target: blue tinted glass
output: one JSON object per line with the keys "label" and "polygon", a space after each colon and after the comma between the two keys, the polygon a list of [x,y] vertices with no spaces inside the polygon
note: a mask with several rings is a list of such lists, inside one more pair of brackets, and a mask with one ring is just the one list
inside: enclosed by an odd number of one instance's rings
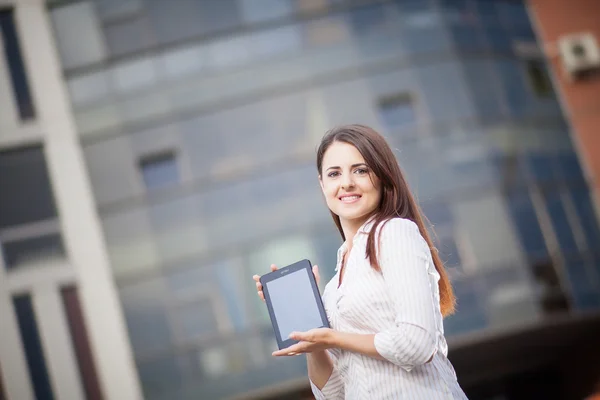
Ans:
{"label": "blue tinted glass", "polygon": [[547,257],[548,253],[544,238],[531,200],[527,192],[516,192],[508,195],[507,198],[509,209],[513,217],[513,223],[515,224],[519,236],[527,254],[531,258],[542,258]]}
{"label": "blue tinted glass", "polygon": [[571,227],[569,223],[568,218],[563,206],[560,192],[554,191],[545,195],[545,199],[548,211],[551,219],[555,234],[558,239],[559,244],[564,253],[574,253],[578,252],[577,244],[574,239]]}
{"label": "blue tinted glass", "polygon": [[481,20],[483,26],[488,27],[496,27],[500,25],[500,18],[494,5],[495,2],[489,1],[476,1],[470,4],[474,6],[479,19]]}
{"label": "blue tinted glass", "polygon": [[492,50],[500,52],[511,52],[513,48],[512,38],[506,30],[500,27],[490,26],[485,25],[484,28],[484,32],[485,38],[488,44]]}
{"label": "blue tinted glass", "polygon": [[455,45],[458,49],[469,51],[480,51],[486,49],[486,44],[485,39],[483,33],[480,29],[476,27],[466,26],[454,26],[450,28],[450,32],[454,41]]}
{"label": "blue tinted glass", "polygon": [[461,265],[461,261],[460,256],[456,242],[452,236],[445,236],[439,238],[438,251],[441,258],[444,263],[446,267],[458,267]]}
{"label": "blue tinted glass", "polygon": [[504,24],[512,26],[529,26],[530,22],[526,8],[525,2],[515,1],[498,1],[494,3],[500,18]]}
{"label": "blue tinted glass", "polygon": [[214,270],[217,277],[219,288],[224,300],[233,326],[236,331],[241,331],[247,328],[249,321],[248,317],[245,312],[243,293],[244,284],[240,283],[240,279],[246,278],[238,271],[235,264],[227,261],[216,263]]}
{"label": "blue tinted glass", "polygon": [[492,158],[495,169],[496,179],[498,183],[507,188],[511,188],[524,185],[525,177],[523,162],[518,156],[514,155],[496,154]]}
{"label": "blue tinted glass", "polygon": [[413,105],[409,99],[401,101],[393,102],[386,104],[379,105],[379,114],[385,126],[389,129],[413,123],[415,122],[416,117]]}
{"label": "blue tinted glass", "polygon": [[600,275],[593,265],[581,260],[576,260],[574,261],[567,262],[567,271],[573,290],[572,294],[577,307],[580,309],[592,309],[600,307]]}
{"label": "blue tinted glass", "polygon": [[489,117],[495,117],[501,115],[503,110],[501,104],[499,92],[494,83],[497,78],[492,69],[489,62],[485,61],[469,61],[463,64],[463,68],[465,73],[465,79],[470,91],[471,97],[479,115],[484,118]]}
{"label": "blue tinted glass", "polygon": [[50,382],[35,315],[33,308],[31,297],[28,295],[22,295],[13,298],[13,302],[18,322],[20,333],[25,351],[25,354],[36,399],[41,400],[53,400],[54,398]]}
{"label": "blue tinted glass", "polygon": [[156,188],[175,183],[179,181],[179,174],[175,156],[171,154],[145,160],[141,162],[142,171],[145,184],[147,188]]}
{"label": "blue tinted glass", "polygon": [[353,9],[350,13],[349,17],[353,31],[359,36],[367,34],[374,31],[380,30],[383,26],[385,22],[385,10],[383,4],[374,4]]}
{"label": "blue tinted glass", "polygon": [[7,62],[17,107],[21,120],[27,120],[35,117],[35,111],[22,55],[12,10],[0,10],[0,40],[2,40],[4,53]]}
{"label": "blue tinted glass", "polygon": [[433,202],[424,202],[420,204],[422,212],[427,219],[435,226],[448,225],[453,223],[453,217],[452,212],[450,208],[447,203]]}
{"label": "blue tinted glass", "polygon": [[562,178],[569,182],[581,182],[586,181],[577,154],[573,152],[563,153],[559,154],[556,158],[560,173]]}
{"label": "blue tinted glass", "polygon": [[550,181],[558,179],[557,173],[555,167],[555,156],[551,154],[535,153],[530,153],[526,155],[526,161],[532,178],[537,181]]}
{"label": "blue tinted glass", "polygon": [[477,292],[478,285],[474,280],[465,278],[458,281],[453,282],[453,287],[457,300],[457,313],[444,320],[444,327],[447,334],[449,336],[470,332],[485,328],[489,324],[484,310],[485,304],[481,294]]}
{"label": "blue tinted glass", "polygon": [[527,84],[523,76],[523,72],[519,63],[508,61],[496,62],[497,70],[500,77],[500,82],[504,92],[511,114],[518,116],[526,114],[527,110],[527,101],[529,97],[529,92],[527,88]]}
{"label": "blue tinted glass", "polygon": [[598,220],[595,213],[593,205],[590,198],[588,190],[584,189],[571,189],[571,195],[574,205],[585,235],[589,249],[596,252],[600,252],[600,230],[598,224]]}

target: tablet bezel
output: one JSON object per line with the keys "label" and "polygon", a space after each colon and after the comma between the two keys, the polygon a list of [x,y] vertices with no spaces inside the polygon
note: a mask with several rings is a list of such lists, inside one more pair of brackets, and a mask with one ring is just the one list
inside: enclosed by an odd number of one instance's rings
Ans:
{"label": "tablet bezel", "polygon": [[271,321],[279,349],[283,349],[299,342],[298,340],[281,338],[278,324],[274,312],[269,292],[268,291],[267,283],[289,274],[303,269],[307,270],[309,277],[309,281],[313,290],[313,294],[321,317],[322,327],[330,328],[329,323],[316,280],[312,271],[312,265],[308,259],[304,259],[290,265],[263,275],[260,278],[260,283],[262,284],[263,292]]}

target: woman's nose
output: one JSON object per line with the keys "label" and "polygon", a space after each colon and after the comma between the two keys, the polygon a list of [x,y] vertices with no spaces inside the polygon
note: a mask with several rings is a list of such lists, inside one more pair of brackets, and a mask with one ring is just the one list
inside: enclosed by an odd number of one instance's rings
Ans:
{"label": "woman's nose", "polygon": [[348,174],[344,176],[343,175],[341,185],[344,190],[347,190],[353,187],[354,187],[354,183],[351,174]]}

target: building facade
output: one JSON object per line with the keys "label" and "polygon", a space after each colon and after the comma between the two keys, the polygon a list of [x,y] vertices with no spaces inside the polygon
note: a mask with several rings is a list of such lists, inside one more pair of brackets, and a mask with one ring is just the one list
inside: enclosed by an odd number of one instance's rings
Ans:
{"label": "building facade", "polygon": [[[3,52],[0,62],[0,293],[0,399],[163,399],[288,398],[307,389],[305,361],[301,357],[281,360],[269,356],[276,345],[264,305],[258,300],[251,275],[265,273],[272,262],[281,265],[306,257],[320,266],[325,282],[333,275],[336,250],[342,244],[319,192],[314,150],[324,132],[334,125],[357,122],[372,126],[387,136],[436,235],[437,247],[451,274],[458,300],[458,312],[444,321],[459,379],[472,398],[518,398],[519,389],[490,389],[475,352],[520,332],[560,325],[571,332],[593,332],[584,321],[600,312],[600,233],[594,189],[594,146],[581,145],[572,120],[542,44],[537,39],[537,11],[516,0],[49,0],[0,0]],[[503,358],[496,349],[499,368],[489,374],[512,374],[541,366]],[[566,346],[562,336],[552,343]],[[571,343],[585,337],[570,335]]]}

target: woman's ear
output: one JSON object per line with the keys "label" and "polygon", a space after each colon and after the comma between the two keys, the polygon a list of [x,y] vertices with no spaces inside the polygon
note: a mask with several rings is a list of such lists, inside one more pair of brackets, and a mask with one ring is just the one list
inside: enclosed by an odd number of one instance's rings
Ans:
{"label": "woman's ear", "polygon": [[318,177],[319,183],[322,190],[323,192],[324,188],[322,178],[322,177],[319,173]]}

